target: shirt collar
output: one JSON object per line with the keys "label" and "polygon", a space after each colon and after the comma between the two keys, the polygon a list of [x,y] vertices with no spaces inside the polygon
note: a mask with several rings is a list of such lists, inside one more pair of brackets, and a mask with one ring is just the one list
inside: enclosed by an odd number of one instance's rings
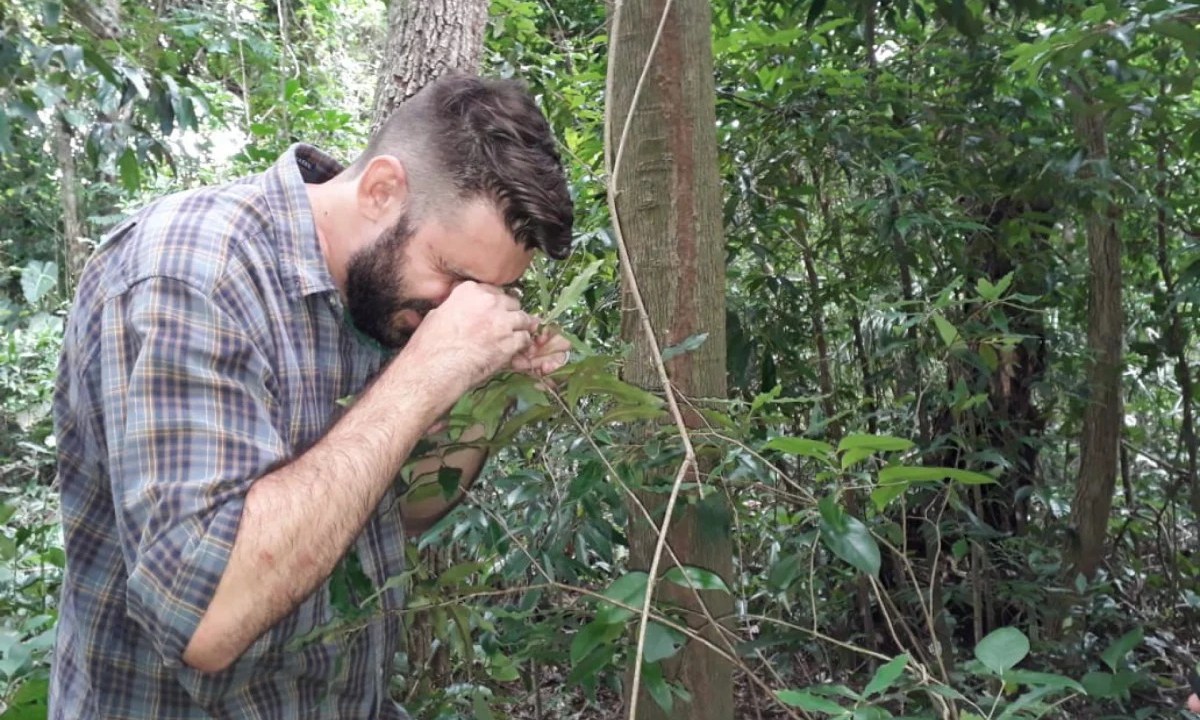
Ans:
{"label": "shirt collar", "polygon": [[298,143],[291,146],[264,175],[265,190],[282,262],[282,270],[288,278],[288,291],[298,297],[337,290],[327,263],[321,251],[305,183],[319,184],[328,181],[344,169],[343,165],[331,156],[311,145]]}

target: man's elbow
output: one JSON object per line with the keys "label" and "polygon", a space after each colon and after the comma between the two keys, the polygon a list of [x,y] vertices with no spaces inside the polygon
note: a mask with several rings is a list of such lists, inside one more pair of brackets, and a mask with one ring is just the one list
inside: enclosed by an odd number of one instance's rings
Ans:
{"label": "man's elbow", "polygon": [[206,627],[203,620],[183,652],[182,659],[184,664],[192,669],[205,674],[214,674],[224,671],[236,661],[238,654],[230,648],[228,642],[222,642],[222,639]]}

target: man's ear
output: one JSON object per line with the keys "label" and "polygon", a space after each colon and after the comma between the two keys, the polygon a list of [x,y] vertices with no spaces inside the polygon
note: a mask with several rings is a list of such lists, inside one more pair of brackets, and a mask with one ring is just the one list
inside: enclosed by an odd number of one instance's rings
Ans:
{"label": "man's ear", "polygon": [[404,165],[397,157],[390,155],[379,155],[370,160],[357,180],[356,200],[359,213],[370,222],[379,222],[390,216],[397,216],[405,210],[408,202],[408,191],[407,174]]}

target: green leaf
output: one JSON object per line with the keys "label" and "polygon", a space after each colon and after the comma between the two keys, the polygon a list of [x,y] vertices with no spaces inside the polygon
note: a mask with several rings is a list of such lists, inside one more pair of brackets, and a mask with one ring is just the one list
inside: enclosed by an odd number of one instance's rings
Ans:
{"label": "green leaf", "polygon": [[30,659],[31,655],[29,649],[23,644],[18,642],[7,648],[0,659],[0,673],[11,679],[15,677],[18,671],[20,671]]}
{"label": "green leaf", "polygon": [[14,149],[11,143],[11,131],[7,113],[8,112],[0,111],[0,153],[12,153]]}
{"label": "green leaf", "polygon": [[874,455],[875,451],[869,448],[853,448],[845,453],[842,457],[841,462],[841,468],[845,470],[862,461]]}
{"label": "green leaf", "polygon": [[873,678],[863,691],[864,697],[870,697],[887,691],[901,675],[909,662],[909,655],[902,654],[880,667],[876,672]]}
{"label": "green leaf", "polygon": [[820,501],[822,519],[820,523],[821,539],[830,550],[861,572],[877,577],[881,564],[880,550],[877,543],[865,525],[858,519],[845,513],[830,496]]}
{"label": "green leaf", "polygon": [[674,656],[686,642],[686,636],[675,629],[651,621],[647,625],[644,652],[644,662],[653,663]]}
{"label": "green leaf", "polygon": [[624,633],[624,625],[620,623],[611,624],[598,621],[592,621],[579,630],[572,640],[569,653],[571,664],[577,664],[591,653],[598,647],[612,642]]}
{"label": "green leaf", "polygon": [[1069,689],[1074,690],[1082,694],[1086,694],[1086,689],[1078,682],[1065,676],[1051,673],[1038,672],[1019,669],[1011,669],[1002,674],[1003,682],[1026,685],[1033,687],[1046,687],[1060,689]]}
{"label": "green leaf", "polygon": [[690,336],[678,344],[665,348],[662,352],[662,358],[664,362],[672,359],[680,355],[691,352],[699,348],[708,339],[708,333],[699,333]]}
{"label": "green leaf", "polygon": [[1119,666],[1126,655],[1142,643],[1144,636],[1144,628],[1139,626],[1125,634],[1106,649],[1101,658],[1114,673],[1119,670]]}
{"label": "green leaf", "polygon": [[582,271],[576,275],[558,297],[552,310],[543,318],[543,322],[551,322],[560,316],[569,308],[574,306],[578,303],[591,279],[604,264],[604,258],[592,262]]}
{"label": "green leaf", "polygon": [[904,451],[914,447],[914,443],[909,440],[886,435],[850,434],[840,441],[838,447],[839,452],[852,449],[866,449],[879,452]]}
{"label": "green leaf", "polygon": [[642,682],[657,704],[669,715],[673,707],[673,696],[670,686],[663,677],[661,665],[657,663],[644,663],[642,671]]}
{"label": "green leaf", "polygon": [[601,645],[594,650],[580,661],[574,663],[567,680],[567,685],[574,685],[591,679],[611,661],[615,648],[611,645]]}
{"label": "green leaf", "polygon": [[447,501],[453,499],[459,488],[462,475],[462,469],[450,466],[443,466],[438,469],[437,477],[437,481],[443,496]]}
{"label": "green leaf", "polygon": [[1151,29],[1163,35],[1181,41],[1190,56],[1194,56],[1200,52],[1200,31],[1192,25],[1176,20],[1171,20],[1150,25]]}
{"label": "green leaf", "polygon": [[56,29],[61,19],[62,6],[58,0],[44,0],[42,3],[42,21],[46,29]]}
{"label": "green leaf", "polygon": [[476,720],[494,720],[495,717],[482,692],[476,692],[473,698],[473,712]]}
{"label": "green leaf", "polygon": [[693,587],[699,590],[706,590],[731,592],[723,579],[715,573],[698,567],[686,566],[682,568],[674,566],[662,577],[666,580],[686,588]]}
{"label": "green leaf", "polygon": [[138,189],[140,184],[140,171],[136,155],[132,148],[126,148],[119,160],[119,167],[121,179],[124,186],[127,190],[134,191]]}
{"label": "green leaf", "polygon": [[795,554],[788,554],[775,563],[768,573],[767,580],[767,587],[777,591],[786,591],[800,576],[803,571],[799,555]]}
{"label": "green leaf", "polygon": [[870,495],[871,499],[877,510],[882,511],[896,498],[902,495],[908,488],[910,484],[904,483],[898,483],[894,484],[882,485],[872,491]]}
{"label": "green leaf", "polygon": [[37,303],[48,293],[56,287],[58,280],[58,264],[52,261],[48,262],[33,260],[26,265],[22,272],[20,283],[26,302],[32,305]]}
{"label": "green leaf", "polygon": [[[631,607],[640,609],[644,601],[648,577],[647,573],[643,571],[634,571],[617,578],[602,594],[606,597]],[[622,623],[635,615],[633,611],[615,605],[603,604],[597,612],[595,620],[609,624]]]}
{"label": "green leaf", "polygon": [[790,706],[813,712],[821,712],[830,715],[840,715],[845,713],[845,708],[830,700],[825,699],[804,691],[788,690],[781,690],[776,693],[779,700]]}
{"label": "green leaf", "polygon": [[1019,630],[1012,627],[1004,627],[996,630],[984,637],[976,646],[974,652],[976,658],[987,667],[999,675],[1012,668],[1028,655],[1030,648],[1029,639]]}
{"label": "green leaf", "polygon": [[821,441],[804,438],[790,437],[776,437],[767,442],[763,448],[767,450],[777,450],[788,454],[809,457],[827,462],[831,459],[834,452],[833,446]]}
{"label": "green leaf", "polygon": [[437,583],[438,587],[447,587],[459,584],[469,576],[488,567],[488,563],[484,562],[469,562],[458,564],[447,569],[438,576]]}
{"label": "green leaf", "polygon": [[936,482],[946,479],[950,479],[963,484],[972,485],[991,484],[997,482],[993,477],[980,473],[952,468],[919,466],[889,466],[879,470],[879,482],[884,485],[898,483],[925,482]]}
{"label": "green leaf", "polygon": [[932,317],[933,321],[942,340],[947,347],[962,346],[963,340],[956,327],[939,314],[935,313]]}

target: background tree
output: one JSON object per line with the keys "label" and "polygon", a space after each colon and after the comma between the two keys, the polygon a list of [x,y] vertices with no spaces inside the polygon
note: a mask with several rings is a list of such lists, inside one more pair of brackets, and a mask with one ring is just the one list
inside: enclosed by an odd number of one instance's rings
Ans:
{"label": "background tree", "polygon": [[[715,98],[710,39],[711,19],[708,2],[685,0],[667,4],[645,0],[615,3],[609,65],[611,95],[606,134],[611,156],[610,185],[615,224],[628,247],[628,271],[622,277],[622,338],[633,346],[622,376],[634,386],[679,395],[681,433],[705,426],[700,407],[726,395],[724,306],[725,294],[721,193],[717,158]],[[629,534],[630,568],[645,571],[671,568],[671,562],[658,563],[660,527],[669,522],[666,536],[678,562],[714,573],[728,582],[732,576],[732,540],[728,505],[718,485],[707,480],[713,462],[696,463],[690,443],[676,484],[688,483],[678,515],[666,516],[672,505],[659,490],[640,491],[636,496],[655,524],[632,507]],[[666,712],[642,686],[637,718],[667,717],[700,720],[733,719],[732,667],[704,646],[691,642],[661,670],[662,682],[679,682],[690,696]],[[712,617],[726,617],[733,606],[728,592],[717,590],[690,591],[666,583],[662,597],[688,610],[692,627],[704,627]],[[652,487],[672,475],[650,470],[643,481]],[[689,348],[662,365],[662,348]],[[708,628],[705,635],[714,644],[725,641],[718,629]]]}

